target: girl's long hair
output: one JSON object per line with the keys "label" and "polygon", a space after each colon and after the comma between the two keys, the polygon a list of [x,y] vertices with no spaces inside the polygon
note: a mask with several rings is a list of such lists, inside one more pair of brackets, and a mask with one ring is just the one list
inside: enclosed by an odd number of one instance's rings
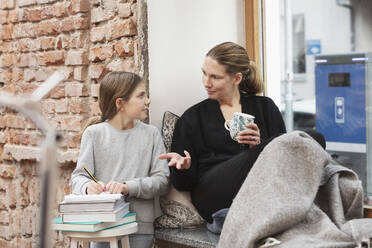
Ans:
{"label": "girl's long hair", "polygon": [[246,50],[241,46],[232,42],[224,42],[213,47],[206,55],[206,56],[216,60],[219,64],[224,65],[228,74],[233,75],[237,73],[242,73],[242,80],[239,86],[239,90],[242,95],[255,95],[263,91],[263,84],[260,73],[257,68],[254,62],[250,60]]}
{"label": "girl's long hair", "polygon": [[121,98],[125,101],[129,100],[129,99],[133,92],[136,88],[142,81],[141,77],[134,73],[128,72],[110,72],[101,80],[99,88],[99,107],[101,111],[102,115],[89,118],[86,122],[80,134],[80,138],[81,137],[86,128],[91,125],[100,123],[111,119],[115,116],[117,112],[116,105],[116,99]]}

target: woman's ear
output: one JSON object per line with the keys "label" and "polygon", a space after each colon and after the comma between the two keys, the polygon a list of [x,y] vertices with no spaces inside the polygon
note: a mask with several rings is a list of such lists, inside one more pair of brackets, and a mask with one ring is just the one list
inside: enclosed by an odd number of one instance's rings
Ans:
{"label": "woman's ear", "polygon": [[239,85],[241,83],[243,76],[241,72],[239,72],[235,74],[234,79],[234,84]]}

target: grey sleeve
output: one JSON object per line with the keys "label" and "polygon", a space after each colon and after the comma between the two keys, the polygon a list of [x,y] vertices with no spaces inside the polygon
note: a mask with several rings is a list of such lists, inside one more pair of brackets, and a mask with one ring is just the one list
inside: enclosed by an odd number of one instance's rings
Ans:
{"label": "grey sleeve", "polygon": [[157,156],[166,152],[165,149],[164,144],[159,131],[155,129],[153,142],[154,142],[153,146],[151,163],[148,177],[136,178],[132,180],[127,181],[126,183],[129,189],[129,197],[133,197],[146,199],[150,199],[156,196],[165,194],[168,190],[169,182],[169,169],[166,160],[160,160]]}
{"label": "grey sleeve", "polygon": [[85,166],[94,176],[94,151],[93,140],[91,134],[88,129],[83,133],[80,147],[80,151],[78,160],[76,168],[73,172],[69,183],[73,194],[86,194],[86,190],[87,186],[91,179],[87,174],[83,168]]}

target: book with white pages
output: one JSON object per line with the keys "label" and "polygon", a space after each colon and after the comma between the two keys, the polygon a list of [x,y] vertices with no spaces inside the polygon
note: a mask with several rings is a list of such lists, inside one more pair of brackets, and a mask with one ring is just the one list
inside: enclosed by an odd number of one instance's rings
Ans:
{"label": "book with white pages", "polygon": [[89,211],[91,212],[86,211],[76,212],[62,213],[62,221],[65,222],[82,222],[95,221],[110,222],[114,222],[119,221],[122,217],[128,213],[129,213],[129,202],[125,202],[121,207],[116,209],[112,211]]}
{"label": "book with white pages", "polygon": [[105,202],[101,201],[93,202],[73,202],[71,203],[63,201],[64,202],[59,203],[58,207],[58,211],[61,213],[78,212],[84,212],[99,211],[106,212],[113,211],[118,208],[122,207],[126,202],[120,199],[120,200],[111,201]]}
{"label": "book with white pages", "polygon": [[80,195],[70,194],[65,196],[64,201],[66,203],[86,203],[105,202],[114,202],[121,199],[124,200],[124,196],[121,194],[112,194],[104,192],[100,194],[84,195]]}
{"label": "book with white pages", "polygon": [[123,225],[132,223],[136,221],[136,214],[134,213],[128,213],[118,221],[116,222],[103,222],[99,221],[91,222],[62,222],[62,218],[61,217],[57,218],[54,219],[52,225],[53,230],[68,231],[89,232],[96,232]]}

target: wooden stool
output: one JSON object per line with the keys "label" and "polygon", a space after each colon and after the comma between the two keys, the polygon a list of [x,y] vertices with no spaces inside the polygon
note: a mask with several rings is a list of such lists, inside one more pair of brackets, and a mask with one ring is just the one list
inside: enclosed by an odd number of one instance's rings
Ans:
{"label": "wooden stool", "polygon": [[71,248],[78,248],[78,242],[80,241],[84,242],[82,244],[85,248],[85,242],[98,241],[105,241],[110,243],[110,248],[118,248],[118,240],[121,240],[122,248],[130,248],[128,235],[137,232],[138,226],[136,222],[100,231],[96,232],[86,232],[66,231],[62,231],[62,234],[67,236],[71,238]]}

